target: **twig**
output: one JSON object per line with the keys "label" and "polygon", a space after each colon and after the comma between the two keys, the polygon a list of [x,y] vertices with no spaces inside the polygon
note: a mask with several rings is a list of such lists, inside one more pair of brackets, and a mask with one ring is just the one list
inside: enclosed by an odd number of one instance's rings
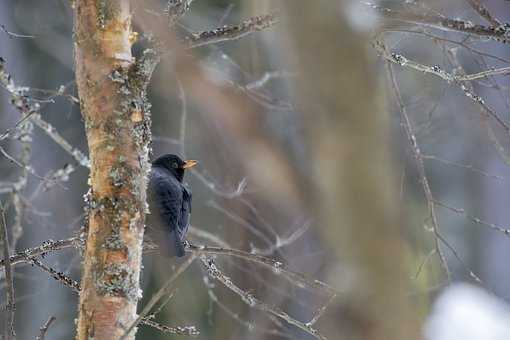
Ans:
{"label": "twig", "polygon": [[167,5],[165,9],[165,13],[168,17],[170,27],[174,26],[175,23],[179,20],[189,11],[191,3],[194,1],[192,0],[168,0]]}
{"label": "twig", "polygon": [[428,66],[410,60],[399,54],[393,53],[389,53],[382,42],[378,41],[373,45],[387,61],[390,62],[419,71],[437,76],[445,80],[449,83],[454,83],[459,86],[466,96],[483,109],[486,114],[494,118],[505,131],[510,134],[510,125],[496,112],[492,108],[488,106],[482,98],[473,92],[473,89],[466,85],[465,83],[473,80],[498,74],[506,74],[510,73],[510,67],[501,68],[501,69],[483,71],[472,75],[454,75],[445,71],[438,66]]}
{"label": "twig", "polygon": [[[282,274],[298,286],[314,288],[323,291],[329,295],[337,293],[335,289],[320,280],[313,280],[300,273],[289,270],[284,264],[280,262],[267,257],[239,250],[219,247],[199,246],[190,244],[186,251],[197,253],[197,255],[204,254],[230,256],[259,264],[271,270],[277,274]],[[77,248],[80,244],[79,236],[56,241],[49,240],[36,247],[27,249],[14,255],[10,256],[10,261],[11,265],[27,262],[31,262],[31,258],[42,256],[51,252],[65,249],[73,247]],[[196,236],[209,238],[208,234],[203,232],[193,232]],[[4,266],[6,262],[2,259],[0,262],[0,266]]]}
{"label": "twig", "polygon": [[[23,118],[30,116],[35,113],[39,111],[40,107],[38,103],[33,102],[33,100],[25,94],[27,92],[28,88],[16,86],[11,76],[5,69],[5,60],[0,57],[0,85],[4,87],[9,93],[11,98],[11,104],[22,114]],[[6,139],[7,132],[0,137],[0,140]]]}
{"label": "twig", "polygon": [[508,43],[508,27],[503,25],[495,27],[475,24],[471,22],[447,18],[441,15],[415,10],[414,11],[408,10],[392,9],[380,6],[373,3],[365,2],[364,4],[376,11],[378,13],[390,19],[398,20],[404,22],[432,27],[437,29],[449,31],[455,31],[474,35],[480,37],[484,37],[504,43]]}
{"label": "twig", "polygon": [[496,27],[498,27],[502,25],[500,21],[493,17],[486,7],[478,0],[466,0],[471,7],[481,16],[487,20],[490,24]]}
{"label": "twig", "polygon": [[189,336],[198,336],[199,332],[195,326],[170,326],[162,325],[148,318],[143,318],[140,323],[154,328],[164,333]]}
{"label": "twig", "polygon": [[308,287],[320,290],[328,294],[329,295],[338,293],[335,289],[322,281],[315,279],[313,280],[300,273],[295,272],[288,269],[286,267],[283,263],[261,255],[253,254],[239,250],[233,249],[228,249],[216,247],[189,245],[188,251],[200,254],[229,256],[245,260],[251,262],[259,264],[271,270],[276,274],[280,274],[288,279],[299,287]]}
{"label": "twig", "polygon": [[237,40],[249,34],[264,30],[276,24],[278,20],[275,14],[268,14],[250,18],[236,25],[227,25],[212,30],[194,33],[186,39],[185,44],[186,48],[194,48],[225,41]]}
{"label": "twig", "polygon": [[435,203],[439,206],[455,213],[462,216],[470,221],[475,224],[481,225],[505,234],[506,236],[510,236],[510,228],[501,227],[501,226],[481,220],[480,218],[472,216],[466,213],[465,209],[453,207],[442,202],[436,200]]}
{"label": "twig", "polygon": [[[25,94],[27,92],[28,88],[16,86],[12,79],[11,75],[5,70],[5,60],[0,57],[0,83],[10,94],[11,98],[11,102],[22,115],[22,120],[24,123],[17,123],[17,127],[27,123],[25,119],[30,118],[31,121],[40,128],[52,139],[75,159],[81,166],[89,167],[89,160],[81,151],[75,148],[58,133],[55,128],[45,121],[44,121],[39,113],[40,105]],[[0,140],[7,138],[12,132],[12,130],[8,130],[0,136]]]}
{"label": "twig", "polygon": [[432,160],[448,165],[465,169],[472,172],[477,173],[485,177],[494,179],[499,180],[504,180],[504,177],[496,175],[491,174],[483,170],[477,168],[472,165],[468,164],[463,164],[444,159],[433,155],[422,155],[423,159]]}
{"label": "twig", "polygon": [[[140,313],[135,321],[127,328],[125,332],[120,338],[120,340],[125,339],[134,328],[141,322],[144,317],[148,315],[150,311],[158,302],[164,296],[169,294],[173,283],[192,263],[196,259],[196,255],[193,254],[175,270],[172,275],[158,291],[157,293],[153,295],[149,301],[144,307]],[[195,328],[193,334],[187,334],[190,335],[199,335]]]}
{"label": "twig", "polygon": [[[250,332],[253,331],[257,331],[264,334],[273,335],[280,337],[292,339],[292,336],[276,329],[264,329],[258,328],[254,323],[242,319],[239,314],[233,311],[218,298],[211,288],[207,288],[209,297],[218,307],[226,313],[233,319],[243,326],[247,328]],[[207,278],[207,276],[204,277]]]}
{"label": "twig", "polygon": [[252,234],[261,240],[265,242],[270,248],[272,244],[273,246],[273,241],[267,236],[259,230],[253,225],[238,215],[221,207],[216,201],[212,200],[207,202],[207,206],[208,206],[220,212],[247,230]]}
{"label": "twig", "polygon": [[31,35],[25,35],[12,32],[8,30],[7,29],[4,24],[1,24],[0,27],[0,29],[6,33],[9,37],[10,38],[35,38],[35,36]]}
{"label": "twig", "polygon": [[332,294],[330,297],[322,307],[318,309],[316,313],[313,316],[311,320],[307,323],[305,323],[309,326],[313,326],[326,311],[327,309],[336,298],[337,296],[337,294]]}
{"label": "twig", "polygon": [[15,308],[16,310],[15,301],[15,295],[13,277],[13,269],[11,265],[9,244],[7,228],[3,203],[0,202],[0,222],[1,226],[0,235],[3,251],[3,256],[5,260],[5,268],[4,266],[6,285],[7,287],[6,292],[7,308],[8,312],[6,316],[6,325],[4,333],[6,340],[14,339],[16,335],[15,333],[14,326]]}
{"label": "twig", "polygon": [[48,330],[51,325],[56,319],[56,317],[54,316],[50,316],[50,317],[40,329],[40,333],[39,336],[36,337],[36,340],[44,340],[46,336]]}
{"label": "twig", "polygon": [[187,106],[187,100],[185,91],[182,83],[177,76],[176,81],[179,91],[179,99],[181,103],[181,113],[180,128],[179,137],[181,152],[182,157],[186,157],[186,150],[185,145],[186,135],[187,113],[188,113]]}
{"label": "twig", "polygon": [[53,126],[44,120],[42,118],[40,114],[33,114],[31,117],[31,121],[41,129],[56,143],[63,149],[73,157],[78,164],[84,167],[89,168],[90,164],[88,159],[83,152],[78,149],[74,147],[66,140],[60,134]]}
{"label": "twig", "polygon": [[[38,260],[34,258],[30,258],[28,261],[40,268],[44,271],[50,274],[51,277],[60,282],[64,285],[73,289],[74,292],[79,293],[81,289],[80,284],[71,278],[67,276],[63,273],[59,272],[52,268],[44,264]],[[151,320],[147,317],[144,317],[141,321],[141,323],[155,328],[163,332],[173,334],[194,336],[199,334],[194,326],[180,326],[172,327],[159,324]]]}
{"label": "twig", "polygon": [[66,239],[60,240],[55,241],[51,240],[46,241],[40,245],[36,247],[27,249],[10,256],[7,261],[4,259],[0,260],[0,267],[6,266],[6,262],[8,262],[12,265],[29,262],[31,258],[39,256],[43,256],[48,253],[51,252],[79,246],[80,241],[79,237],[74,237]]}
{"label": "twig", "polygon": [[436,250],[434,247],[425,257],[421,262],[419,265],[417,270],[415,274],[412,278],[412,280],[414,280],[418,279],[419,275],[421,274],[422,270],[425,265],[430,259],[432,256],[436,254]]}
{"label": "twig", "polygon": [[79,293],[81,288],[79,283],[71,278],[65,275],[64,273],[56,271],[56,270],[46,265],[37,259],[35,258],[30,258],[29,261],[32,264],[38,267],[49,274],[52,277],[56,280],[60,282],[64,285],[72,288],[75,292]]}
{"label": "twig", "polygon": [[408,138],[412,153],[415,160],[419,176],[419,180],[423,189],[427,203],[430,218],[431,218],[434,235],[435,248],[439,257],[441,265],[445,271],[448,281],[451,282],[451,273],[442,249],[440,247],[440,240],[444,240],[440,234],[440,228],[437,216],[435,210],[434,198],[427,178],[422,154],[417,142],[408,114],[398,87],[396,79],[392,69],[391,62],[386,63],[389,78],[393,91],[398,106],[402,124],[407,138]]}
{"label": "twig", "polygon": [[212,259],[201,256],[201,261],[207,270],[209,275],[223,284],[227,288],[239,296],[244,303],[251,307],[273,315],[285,321],[290,324],[295,326],[318,339],[322,340],[326,340],[325,336],[321,334],[318,330],[309,325],[297,320],[275,306],[271,306],[261,301],[248,292],[246,292],[239,287],[228,277],[219,270]]}
{"label": "twig", "polygon": [[22,163],[9,154],[7,152],[4,148],[0,146],[0,153],[12,163],[31,174],[38,179],[45,181],[49,180],[48,179],[44,177],[37,174],[31,166],[22,164]]}
{"label": "twig", "polygon": [[193,227],[195,226],[190,225],[188,231],[188,235],[189,235],[209,241],[216,245],[217,245],[223,248],[231,248],[229,244],[225,241],[219,237],[217,235],[199,228]]}

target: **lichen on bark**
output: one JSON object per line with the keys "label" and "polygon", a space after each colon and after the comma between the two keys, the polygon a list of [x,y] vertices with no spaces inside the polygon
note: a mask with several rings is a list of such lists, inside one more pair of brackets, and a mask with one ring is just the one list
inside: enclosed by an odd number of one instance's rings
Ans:
{"label": "lichen on bark", "polygon": [[[146,205],[146,184],[150,164],[148,160],[150,140],[150,106],[146,97],[147,86],[158,57],[149,49],[137,60],[132,56],[131,49],[134,34],[131,29],[131,14],[128,0],[75,0],[75,49],[76,75],[81,109],[85,124],[91,164],[89,181],[91,188],[87,197],[88,227],[86,231],[86,245],[83,262],[82,287],[80,298],[77,339],[107,339],[118,338],[123,334],[125,327],[135,320],[137,302],[141,295],[139,287],[143,234]],[[134,337],[134,331],[129,336]]]}

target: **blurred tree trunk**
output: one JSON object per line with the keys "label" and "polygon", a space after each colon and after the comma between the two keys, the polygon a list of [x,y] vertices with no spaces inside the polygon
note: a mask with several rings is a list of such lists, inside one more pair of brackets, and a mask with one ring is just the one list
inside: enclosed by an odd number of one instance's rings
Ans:
{"label": "blurred tree trunk", "polygon": [[310,147],[310,168],[313,172],[311,177],[309,206],[314,209],[323,239],[335,253],[336,271],[341,269],[341,276],[338,272],[325,280],[336,280],[335,284],[343,293],[338,304],[330,308],[323,321],[317,327],[328,334],[342,333],[336,338],[371,340],[419,339],[418,321],[408,298],[410,276],[408,271],[406,245],[400,234],[397,194],[391,155],[389,151],[389,117],[382,107],[375,74],[376,70],[367,57],[369,49],[367,35],[354,31],[345,18],[362,13],[346,12],[354,7],[347,1],[322,0],[318,1],[295,0],[286,4],[286,20],[288,24],[291,47],[289,57],[295,60],[297,96],[297,102],[305,120],[305,131]]}
{"label": "blurred tree trunk", "polygon": [[[131,30],[131,14],[128,0],[75,0],[75,47],[76,77],[89,148],[91,167],[89,180],[91,187],[88,197],[88,230],[84,257],[78,321],[77,339],[118,339],[135,319],[137,302],[140,297],[139,280],[141,262],[143,230],[146,205],[146,177],[149,171],[148,144],[150,137],[150,122],[149,107],[145,97],[146,86],[154,65],[151,61],[151,53],[146,53],[136,63],[131,53],[131,45],[135,36]],[[129,338],[135,338],[132,331]]]}

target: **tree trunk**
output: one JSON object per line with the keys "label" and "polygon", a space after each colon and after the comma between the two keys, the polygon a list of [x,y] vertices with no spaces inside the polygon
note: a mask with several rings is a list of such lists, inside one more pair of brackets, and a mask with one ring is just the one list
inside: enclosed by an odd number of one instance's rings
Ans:
{"label": "tree trunk", "polygon": [[[88,226],[83,264],[82,283],[80,297],[77,339],[118,339],[136,318],[136,306],[141,294],[139,286],[146,201],[146,180],[150,165],[148,161],[148,145],[150,138],[150,119],[149,106],[145,97],[146,86],[155,64],[154,54],[148,51],[137,61],[132,57],[131,46],[136,35],[131,30],[131,14],[128,0],[75,0],[75,49],[76,75],[81,109],[85,124],[90,156],[90,190],[87,195],[88,211]],[[134,338],[134,330],[128,338]]]}
{"label": "tree trunk", "polygon": [[350,12],[356,6],[349,6],[349,1],[321,1],[295,0],[287,5],[287,20],[290,31],[290,58],[295,59],[297,100],[306,122],[305,132],[310,143],[312,168],[309,204],[314,209],[323,239],[334,254],[333,263],[344,275],[332,275],[337,281],[332,283],[342,292],[336,306],[331,306],[321,322],[325,325],[324,334],[339,332],[336,339],[351,339],[378,340],[419,339],[419,323],[408,294],[410,290],[409,254],[402,236],[399,218],[397,187],[392,165],[394,161],[389,149],[389,116],[381,106],[376,69],[367,56],[369,49],[368,37],[349,26],[347,18],[361,15]]}

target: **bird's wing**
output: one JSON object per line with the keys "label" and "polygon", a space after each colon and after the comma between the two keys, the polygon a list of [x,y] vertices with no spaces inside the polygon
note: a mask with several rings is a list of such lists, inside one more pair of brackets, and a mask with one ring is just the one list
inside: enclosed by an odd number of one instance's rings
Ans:
{"label": "bird's wing", "polygon": [[184,256],[184,248],[181,241],[180,224],[182,211],[183,193],[180,187],[180,183],[174,183],[171,179],[159,177],[155,177],[153,185],[154,196],[153,200],[156,210],[154,213],[159,214],[160,223],[165,230],[162,231],[165,238],[167,238],[168,245],[163,247],[163,251],[168,253],[170,256],[175,255],[180,256]]}
{"label": "bird's wing", "polygon": [[189,225],[191,210],[192,195],[190,190],[187,187],[183,186],[183,195],[181,215],[177,231],[178,231],[179,239],[184,242]]}
{"label": "bird's wing", "polygon": [[158,179],[154,185],[155,197],[155,202],[162,220],[167,223],[171,230],[175,230],[181,217],[182,193],[178,186],[166,179]]}

